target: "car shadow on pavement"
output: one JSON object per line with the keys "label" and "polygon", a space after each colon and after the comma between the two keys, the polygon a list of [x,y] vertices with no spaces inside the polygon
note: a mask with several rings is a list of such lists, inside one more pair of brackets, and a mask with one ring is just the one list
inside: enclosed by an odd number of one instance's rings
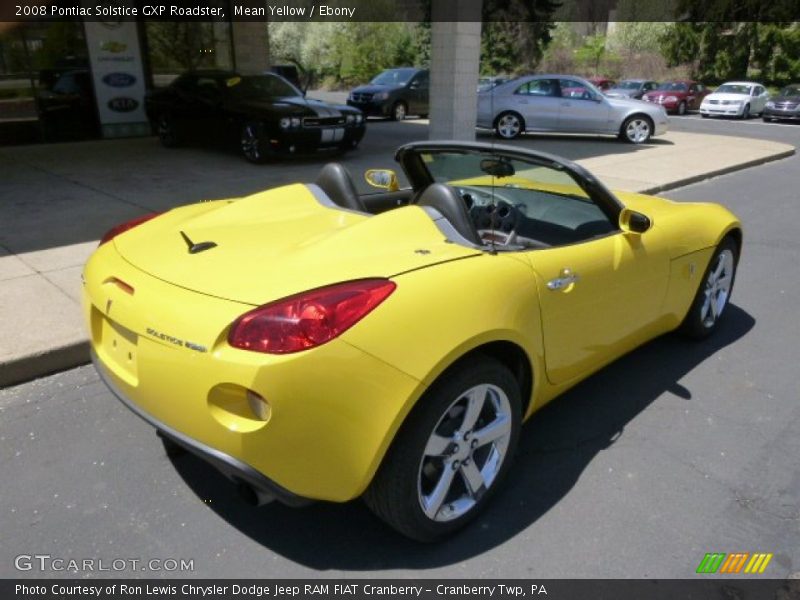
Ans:
{"label": "car shadow on pavement", "polygon": [[458,563],[493,549],[530,527],[568,494],[592,460],[623,436],[626,425],[667,392],[684,401],[694,401],[691,392],[678,382],[709,357],[745,336],[755,325],[754,318],[738,306],[730,305],[724,322],[710,339],[694,343],[675,334],[664,335],[611,364],[541,410],[522,430],[517,457],[509,477],[487,510],[457,536],[438,544],[426,545],[407,540],[383,524],[359,501],[342,504],[318,503],[296,510],[275,503],[256,509],[239,498],[232,485],[212,468],[191,455],[173,461],[180,476],[209,507],[239,531],[271,551],[307,567],[323,570],[429,569]]}

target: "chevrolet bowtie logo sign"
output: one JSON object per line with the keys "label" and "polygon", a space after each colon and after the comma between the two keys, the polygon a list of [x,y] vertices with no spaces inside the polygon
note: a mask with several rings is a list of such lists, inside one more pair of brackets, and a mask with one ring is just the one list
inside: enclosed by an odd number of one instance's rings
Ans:
{"label": "chevrolet bowtie logo sign", "polygon": [[727,574],[759,574],[764,573],[773,556],[773,553],[745,553],[707,553],[697,568],[696,573],[701,574],[712,574],[716,573]]}

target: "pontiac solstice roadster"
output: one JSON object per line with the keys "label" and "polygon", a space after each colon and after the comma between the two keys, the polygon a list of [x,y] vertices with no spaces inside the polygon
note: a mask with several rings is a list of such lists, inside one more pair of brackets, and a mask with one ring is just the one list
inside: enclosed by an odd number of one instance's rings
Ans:
{"label": "pontiac solstice roadster", "polygon": [[422,141],[401,147],[395,156],[411,186],[400,190],[396,173],[386,170],[367,171],[366,180],[381,191],[361,195],[344,167],[329,163],[314,183],[287,185],[242,198],[193,204],[123,224],[108,232],[84,270],[84,309],[95,364],[103,380],[124,404],[155,427],[170,454],[190,450],[220,469],[256,504],[276,499],[295,506],[314,500],[344,502],[362,495],[371,509],[397,530],[417,540],[432,541],[454,533],[482,510],[508,473],[522,422],[559,394],[623,354],[657,336],[675,329],[698,339],[717,329],[731,293],[742,242],[741,225],[735,216],[717,203],[680,203],[633,193],[613,193],[579,165],[547,154],[488,144]]}

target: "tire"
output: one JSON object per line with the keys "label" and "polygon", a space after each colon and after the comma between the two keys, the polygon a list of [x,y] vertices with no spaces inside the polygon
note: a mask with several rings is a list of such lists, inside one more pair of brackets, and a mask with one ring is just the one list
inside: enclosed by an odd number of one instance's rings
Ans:
{"label": "tire", "polygon": [[167,148],[172,148],[180,146],[180,141],[175,120],[168,114],[164,113],[158,117],[156,129],[157,129],[157,134],[162,145]]}
{"label": "tire", "polygon": [[763,122],[770,123],[774,121],[774,119],[770,117],[764,116],[762,116],[762,118]]}
{"label": "tire", "polygon": [[677,114],[681,116],[685,115],[687,112],[687,106],[685,101],[681,101],[678,106],[677,110]]}
{"label": "tire", "polygon": [[743,120],[748,120],[750,117],[750,105],[746,104],[743,109],[742,114],[740,117]]}
{"label": "tire", "polygon": [[496,135],[503,139],[516,139],[525,129],[525,124],[522,116],[515,112],[508,111],[500,114],[495,120],[494,127]]}
{"label": "tire", "polygon": [[188,453],[186,449],[173,441],[164,435],[159,431],[157,431],[157,435],[161,441],[166,456],[170,459],[175,459]]}
{"label": "tire", "polygon": [[729,301],[733,289],[738,261],[738,247],[730,237],[725,237],[715,251],[704,274],[693,302],[679,330],[684,335],[693,339],[701,339],[705,338],[715,331]]}
{"label": "tire", "polygon": [[424,114],[420,114],[419,117],[421,119],[427,119],[429,115],[427,114],[429,113],[422,113]]}
{"label": "tire", "polygon": [[[521,401],[519,385],[507,367],[491,357],[480,355],[467,360],[448,371],[428,389],[401,428],[364,498],[371,510],[393,528],[408,537],[421,542],[432,542],[443,538],[462,528],[481,512],[507,475],[518,439],[521,419]],[[481,444],[479,435],[494,424],[494,437]],[[462,429],[466,418],[473,423],[465,433]],[[471,492],[468,476],[478,489]]]}
{"label": "tire", "polygon": [[242,127],[240,133],[240,150],[245,159],[255,164],[260,164],[266,162],[268,158],[268,154],[265,149],[262,134],[262,128],[260,124],[255,122],[247,122]]}
{"label": "tire", "polygon": [[701,113],[701,118],[705,119],[709,117],[709,116],[710,115],[706,114]]}
{"label": "tire", "polygon": [[647,142],[652,135],[653,127],[652,121],[647,117],[643,115],[632,115],[624,121],[620,129],[619,137],[625,142],[635,144],[641,144]]}
{"label": "tire", "polygon": [[392,106],[391,115],[391,119],[395,121],[402,121],[406,118],[408,109],[406,104],[402,101],[398,101]]}

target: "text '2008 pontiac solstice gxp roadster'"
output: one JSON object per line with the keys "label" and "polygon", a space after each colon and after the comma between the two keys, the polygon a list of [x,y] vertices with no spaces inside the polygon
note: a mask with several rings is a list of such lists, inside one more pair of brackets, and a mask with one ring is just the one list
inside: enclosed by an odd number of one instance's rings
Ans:
{"label": "text '2008 pontiac solstice gxp roadster'", "polygon": [[674,328],[699,339],[714,331],[729,299],[742,242],[741,223],[717,203],[679,203],[633,193],[612,193],[582,167],[553,156],[507,147],[473,143],[421,142],[400,147],[396,156],[411,186],[400,190],[393,171],[367,171],[367,180],[383,191],[361,196],[341,164],[327,164],[315,183],[283,186],[240,199],[199,202],[112,228],[84,268],[84,309],[97,371],[122,402],[157,429],[169,451],[188,450],[211,462],[259,504],[276,498],[293,506],[316,500],[343,502],[363,495],[370,508],[397,530],[417,540],[434,541],[454,532],[481,511],[508,472],[522,422],[556,396],[626,352]]}

